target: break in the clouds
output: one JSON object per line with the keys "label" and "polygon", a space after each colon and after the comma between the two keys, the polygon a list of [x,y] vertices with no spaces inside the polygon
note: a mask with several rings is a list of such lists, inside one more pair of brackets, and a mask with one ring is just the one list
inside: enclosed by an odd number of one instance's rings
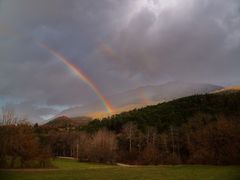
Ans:
{"label": "break in the clouds", "polygon": [[97,0],[0,0],[0,104],[13,103],[19,111],[35,121],[57,112],[64,107],[77,106],[83,106],[99,99],[85,83],[78,78],[45,49],[39,47],[38,42],[43,43],[61,52],[75,64],[83,69],[101,90],[105,96],[130,89],[141,85],[161,83],[174,80],[223,84],[229,84],[240,81],[240,0]]}

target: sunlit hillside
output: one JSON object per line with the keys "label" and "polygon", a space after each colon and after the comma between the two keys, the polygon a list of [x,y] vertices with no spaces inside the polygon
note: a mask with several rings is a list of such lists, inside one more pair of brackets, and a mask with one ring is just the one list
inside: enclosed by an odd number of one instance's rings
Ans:
{"label": "sunlit hillside", "polygon": [[214,91],[213,93],[218,93],[229,92],[240,91],[240,86],[228,86],[230,87],[225,87],[219,90]]}

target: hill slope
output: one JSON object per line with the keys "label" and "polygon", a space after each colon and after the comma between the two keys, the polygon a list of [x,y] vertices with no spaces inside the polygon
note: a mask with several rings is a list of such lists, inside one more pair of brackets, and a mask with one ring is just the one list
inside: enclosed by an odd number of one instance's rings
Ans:
{"label": "hill slope", "polygon": [[82,117],[70,118],[66,116],[61,116],[59,117],[58,117],[54,119],[43,125],[43,127],[56,128],[61,128],[72,127],[76,127],[81,125],[85,125],[92,119],[88,117]]}
{"label": "hill slope", "polygon": [[[115,109],[115,113],[122,113],[120,112],[131,110],[135,108],[140,108],[149,105],[157,104],[161,102],[172,100],[174,99],[192,95],[209,93],[223,88],[215,85],[198,83],[174,82],[170,82],[165,84],[153,86],[147,86],[141,87],[134,89],[121,93],[108,97],[108,98]],[[103,109],[102,104],[98,102],[93,103],[88,105],[89,106],[77,107],[71,108],[60,113],[60,115],[65,115],[70,117],[81,116],[87,116],[95,118],[105,117],[109,115],[105,113],[105,109]]]}
{"label": "hill slope", "polygon": [[234,92],[240,91],[240,86],[228,86],[230,87],[225,87],[221,89],[215,91],[212,93],[228,93],[231,92],[229,93]]}
{"label": "hill slope", "polygon": [[102,121],[96,120],[90,122],[86,128],[90,130],[94,130],[99,128],[106,127],[111,130],[119,131],[124,124],[131,121],[136,123],[140,129],[144,129],[147,126],[151,126],[156,127],[159,131],[163,131],[167,129],[171,126],[180,126],[184,124],[188,121],[190,117],[196,116],[199,114],[206,114],[212,117],[210,119],[214,120],[216,116],[223,115],[230,117],[240,117],[240,92],[235,92],[231,93],[221,93],[191,96],[160,104],[126,112],[108,118],[104,118]]}

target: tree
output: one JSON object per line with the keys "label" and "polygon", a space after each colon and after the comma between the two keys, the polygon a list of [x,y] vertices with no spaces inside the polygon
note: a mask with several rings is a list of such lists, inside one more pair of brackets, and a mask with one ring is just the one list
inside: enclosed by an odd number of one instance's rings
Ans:
{"label": "tree", "polygon": [[20,167],[23,167],[22,168],[35,166],[33,162],[34,160],[39,163],[36,166],[40,166],[40,162],[47,161],[48,154],[41,148],[38,137],[34,133],[33,127],[27,124],[20,124],[16,125],[10,125],[0,126],[0,162],[1,160],[0,166],[4,168],[8,167],[13,168],[19,167],[16,162],[18,158],[20,162]]}
{"label": "tree", "polygon": [[2,107],[2,113],[1,122],[2,120],[1,124],[3,125],[7,125],[16,124],[17,122],[17,117],[15,116],[15,112],[13,107],[9,105],[4,105],[6,106]]}
{"label": "tree", "polygon": [[122,134],[125,136],[129,143],[129,151],[131,154],[132,150],[132,146],[133,140],[136,136],[137,131],[137,127],[136,124],[132,123],[134,122],[130,122],[126,124],[123,126]]}
{"label": "tree", "polygon": [[114,162],[116,157],[116,150],[117,146],[116,135],[113,133],[104,129],[100,129],[93,137],[91,143],[91,159],[98,162]]}
{"label": "tree", "polygon": [[151,143],[148,143],[145,148],[141,154],[141,156],[140,156],[142,161],[143,161],[144,164],[158,164],[159,162],[159,151],[155,144]]}
{"label": "tree", "polygon": [[145,141],[145,148],[144,148],[142,153],[140,153],[140,157],[141,161],[143,161],[144,164],[157,164],[159,160],[159,150],[157,146],[157,132],[156,128],[152,127],[148,127],[146,128]]}
{"label": "tree", "polygon": [[90,151],[92,138],[91,138],[90,134],[89,134],[85,132],[80,132],[77,140],[78,154],[77,153],[78,160],[83,161],[89,161],[90,159]]}
{"label": "tree", "polygon": [[238,164],[240,160],[240,154],[239,156],[240,150],[240,128],[239,124],[236,120],[234,121],[225,117],[221,116],[216,118],[218,119],[214,122],[209,123],[199,128],[195,131],[191,132],[190,146],[189,147],[190,155],[189,162],[193,163],[210,164]]}

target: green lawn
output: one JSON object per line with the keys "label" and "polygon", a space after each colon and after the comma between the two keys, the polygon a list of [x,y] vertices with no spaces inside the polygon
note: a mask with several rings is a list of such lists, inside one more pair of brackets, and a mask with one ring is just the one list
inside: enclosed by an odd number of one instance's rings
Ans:
{"label": "green lawn", "polygon": [[170,179],[195,180],[201,179],[202,180],[240,180],[240,166],[188,166],[184,165],[178,166],[150,166],[128,167],[122,167],[110,165],[106,165],[85,163],[81,163],[71,160],[67,160],[59,159],[53,161],[54,165],[60,169],[56,169],[58,170],[40,171],[35,170],[31,171],[0,171],[0,180],[9,180],[13,179],[20,180],[50,180],[54,179],[59,180],[86,179],[96,179],[100,180],[103,179],[105,180],[120,179],[124,180],[129,179],[141,179],[145,180],[152,179],[162,179],[166,180]]}

